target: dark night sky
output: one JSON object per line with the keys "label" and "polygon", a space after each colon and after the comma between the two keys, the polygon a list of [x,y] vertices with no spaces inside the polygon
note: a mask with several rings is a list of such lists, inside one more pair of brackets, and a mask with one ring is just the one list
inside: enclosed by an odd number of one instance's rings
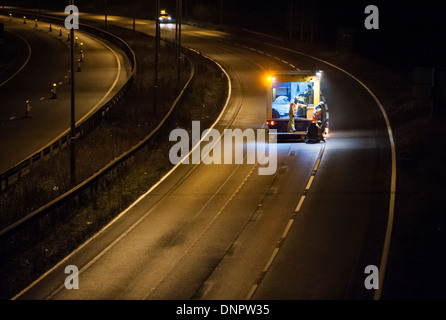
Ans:
{"label": "dark night sky", "polygon": [[[292,3],[293,7],[293,23],[295,28],[299,27],[302,7],[307,18],[306,25],[310,26],[312,14],[314,12],[316,30],[314,34],[314,41],[319,44],[325,44],[331,47],[335,46],[337,31],[339,27],[355,27],[355,50],[359,53],[397,63],[407,63],[415,65],[437,65],[443,63],[446,24],[442,9],[444,5],[439,1],[425,0],[418,2],[410,1],[358,0],[354,1],[338,0],[257,0],[183,0],[183,6],[187,8],[187,16],[203,21],[219,23],[220,19],[220,5],[223,4],[223,23],[227,25],[234,25],[258,31],[271,33],[286,38],[289,34],[289,20]],[[151,17],[154,13],[155,0],[129,0],[124,2],[120,0],[74,0],[80,9],[100,11],[104,9],[107,2],[109,14],[133,15],[143,18]],[[364,12],[365,7],[370,4],[376,5],[379,10],[379,30],[365,30],[364,21],[367,16]],[[41,6],[61,9],[69,1],[55,0],[40,0]],[[160,0],[161,6],[175,13],[175,0]],[[6,1],[12,3],[30,3],[37,7],[39,1],[21,0]],[[295,29],[293,33],[297,39],[300,31]],[[309,27],[304,38],[309,39]]]}

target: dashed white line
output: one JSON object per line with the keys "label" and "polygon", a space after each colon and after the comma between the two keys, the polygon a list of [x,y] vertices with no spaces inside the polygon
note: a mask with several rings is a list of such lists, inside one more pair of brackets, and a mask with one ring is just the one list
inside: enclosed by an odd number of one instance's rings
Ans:
{"label": "dashed white line", "polygon": [[305,195],[301,196],[301,197],[298,204],[295,209],[295,212],[299,212],[304,201],[306,196]]}
{"label": "dashed white line", "polygon": [[294,219],[290,219],[281,237],[283,239],[285,239],[286,238],[291,227],[294,221]]}
{"label": "dashed white line", "polygon": [[318,158],[315,165],[313,169],[313,171],[317,171],[320,163],[320,160],[322,159]]}
{"label": "dashed white line", "polygon": [[305,189],[308,190],[309,190],[314,179],[314,175],[311,175],[309,180]]}

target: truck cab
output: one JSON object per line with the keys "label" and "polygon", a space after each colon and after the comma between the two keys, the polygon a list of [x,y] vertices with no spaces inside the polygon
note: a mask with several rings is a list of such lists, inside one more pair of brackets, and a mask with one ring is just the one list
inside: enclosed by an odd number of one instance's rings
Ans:
{"label": "truck cab", "polygon": [[[267,79],[267,101],[266,116],[268,129],[274,129],[277,131],[269,130],[270,140],[274,139],[277,141],[282,139],[305,140],[306,131],[313,119],[313,114],[314,108],[320,103],[320,84],[322,72],[318,70],[316,71],[311,70],[307,71],[285,71],[272,73]],[[297,101],[295,105],[297,112],[294,121],[294,125],[295,131],[288,131],[288,125],[290,120],[289,116],[290,104]]]}

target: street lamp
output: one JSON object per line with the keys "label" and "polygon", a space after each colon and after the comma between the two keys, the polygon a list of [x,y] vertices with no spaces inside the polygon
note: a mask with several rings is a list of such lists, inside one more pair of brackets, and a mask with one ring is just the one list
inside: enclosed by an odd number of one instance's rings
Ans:
{"label": "street lamp", "polygon": [[223,0],[221,0],[220,3],[220,25],[224,24],[223,23]]}
{"label": "street lamp", "polygon": [[156,25],[156,32],[155,37],[156,35],[155,48],[155,78],[154,85],[155,89],[156,89],[158,82],[158,57],[159,53],[160,37],[160,23],[159,19],[160,9],[160,0],[156,0],[156,17],[155,21]]}
{"label": "street lamp", "polygon": [[182,10],[183,12],[182,5],[182,0],[177,0],[176,3],[176,11],[177,9],[176,16],[177,16],[176,21],[176,30],[177,50],[177,82],[179,83],[180,79],[181,69],[181,58],[181,35],[182,15]]}
{"label": "street lamp", "polygon": [[[70,178],[71,184],[73,187],[76,183],[76,170],[75,141],[76,137],[75,118],[75,87],[74,56],[74,30],[73,25],[70,30],[70,54],[71,52],[70,63],[71,67],[70,72],[71,96],[71,121],[70,129],[71,127],[70,148]],[[74,5],[74,0],[70,0],[70,5]],[[74,12],[69,13],[74,15]]]}

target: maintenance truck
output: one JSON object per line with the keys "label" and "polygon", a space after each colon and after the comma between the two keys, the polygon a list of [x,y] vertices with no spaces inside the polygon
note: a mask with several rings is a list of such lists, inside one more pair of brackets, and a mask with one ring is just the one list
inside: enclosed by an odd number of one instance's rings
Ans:
{"label": "maintenance truck", "polygon": [[[306,70],[308,71],[283,71],[272,73],[267,78],[267,109],[266,116],[269,133],[269,138],[277,141],[282,139],[305,140],[306,130],[313,120],[313,116],[314,108],[320,103],[320,87],[322,71]],[[296,106],[297,112],[294,123],[295,130],[290,132],[288,126],[290,105],[297,97],[297,102]],[[271,132],[271,129],[277,129],[276,133]]]}

